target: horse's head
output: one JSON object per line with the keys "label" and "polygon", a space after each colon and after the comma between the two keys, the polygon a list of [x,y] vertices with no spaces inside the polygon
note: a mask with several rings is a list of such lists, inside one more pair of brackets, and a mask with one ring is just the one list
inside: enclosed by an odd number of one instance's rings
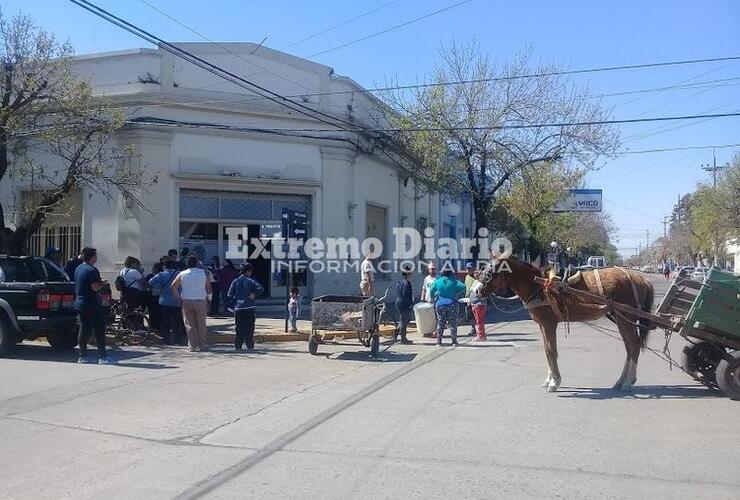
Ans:
{"label": "horse's head", "polygon": [[480,296],[485,297],[500,289],[508,287],[509,285],[512,270],[510,264],[511,257],[501,259],[493,258],[484,269],[480,271],[478,280],[482,283],[479,292]]}

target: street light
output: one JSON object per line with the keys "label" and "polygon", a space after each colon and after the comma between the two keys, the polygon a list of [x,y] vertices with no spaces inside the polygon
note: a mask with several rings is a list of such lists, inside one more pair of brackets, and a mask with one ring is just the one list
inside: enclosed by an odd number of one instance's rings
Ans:
{"label": "street light", "polygon": [[456,238],[456,232],[455,221],[456,217],[460,215],[461,209],[459,205],[455,202],[451,202],[446,205],[446,212],[449,218],[450,233],[449,236],[451,238]]}
{"label": "street light", "polygon": [[522,235],[524,242],[524,260],[528,262],[530,261],[529,248],[530,239],[532,235],[531,231],[526,227],[522,231]]}

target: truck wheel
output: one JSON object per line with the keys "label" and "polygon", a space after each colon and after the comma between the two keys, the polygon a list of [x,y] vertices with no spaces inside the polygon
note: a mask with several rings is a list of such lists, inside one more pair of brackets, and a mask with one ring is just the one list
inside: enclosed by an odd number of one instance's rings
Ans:
{"label": "truck wheel", "polygon": [[724,351],[709,342],[702,341],[695,344],[685,346],[682,353],[682,366],[684,370],[693,377],[706,385],[711,389],[717,389],[716,374],[715,372],[718,364],[724,355]]}
{"label": "truck wheel", "polygon": [[71,350],[77,345],[78,341],[77,334],[71,334],[67,332],[54,332],[46,335],[47,342],[48,342],[53,350],[64,351]]}
{"label": "truck wheel", "polygon": [[730,353],[719,362],[716,371],[716,378],[719,388],[728,396],[733,399],[740,399],[740,351],[735,351]]}
{"label": "truck wheel", "polygon": [[4,355],[10,352],[15,345],[15,337],[11,329],[6,325],[4,321],[0,320],[0,356]]}

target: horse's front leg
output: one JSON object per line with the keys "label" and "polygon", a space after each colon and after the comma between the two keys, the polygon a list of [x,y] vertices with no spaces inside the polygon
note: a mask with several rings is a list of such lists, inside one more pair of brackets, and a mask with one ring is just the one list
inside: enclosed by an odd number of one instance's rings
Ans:
{"label": "horse's front leg", "polygon": [[557,390],[561,383],[561,376],[557,360],[558,355],[557,350],[557,336],[556,338],[557,325],[557,321],[546,321],[540,325],[548,366],[548,376],[543,383],[543,387],[546,387],[548,392],[553,392]]}

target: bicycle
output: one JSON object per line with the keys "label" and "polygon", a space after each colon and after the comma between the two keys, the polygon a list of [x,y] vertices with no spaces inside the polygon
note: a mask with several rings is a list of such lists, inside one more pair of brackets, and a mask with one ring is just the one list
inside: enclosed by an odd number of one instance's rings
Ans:
{"label": "bicycle", "polygon": [[119,346],[126,345],[141,345],[151,339],[156,339],[156,336],[152,334],[149,318],[141,309],[137,308],[132,311],[128,311],[128,307],[123,301],[112,299],[109,311],[109,319],[106,329],[106,333],[114,336],[115,344]]}

